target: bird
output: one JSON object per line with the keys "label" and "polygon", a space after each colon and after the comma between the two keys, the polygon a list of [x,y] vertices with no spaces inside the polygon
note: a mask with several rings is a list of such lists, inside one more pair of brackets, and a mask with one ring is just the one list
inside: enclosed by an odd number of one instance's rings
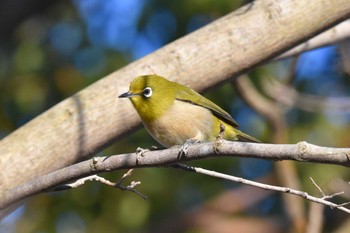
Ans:
{"label": "bird", "polygon": [[120,98],[129,98],[133,106],[136,110],[142,121],[144,126],[151,136],[159,143],[166,148],[191,142],[206,142],[215,141],[221,131],[223,139],[232,141],[255,142],[260,141],[249,135],[244,133],[238,129],[239,125],[229,114],[217,105],[197,92],[190,88],[181,84],[171,81],[159,75],[151,74],[153,75],[144,75],[136,77],[131,83],[128,91],[118,96]]}

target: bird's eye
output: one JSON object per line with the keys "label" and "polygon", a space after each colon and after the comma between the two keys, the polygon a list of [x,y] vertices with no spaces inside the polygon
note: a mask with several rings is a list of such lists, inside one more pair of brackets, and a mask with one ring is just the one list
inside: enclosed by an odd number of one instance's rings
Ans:
{"label": "bird's eye", "polygon": [[151,97],[153,93],[151,88],[150,87],[146,87],[143,91],[143,95],[148,98],[149,97]]}

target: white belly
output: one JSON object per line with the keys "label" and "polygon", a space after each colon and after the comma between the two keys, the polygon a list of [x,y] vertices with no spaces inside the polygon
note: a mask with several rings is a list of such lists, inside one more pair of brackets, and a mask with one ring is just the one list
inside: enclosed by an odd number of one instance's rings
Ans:
{"label": "white belly", "polygon": [[158,119],[148,124],[144,123],[145,127],[152,137],[165,147],[169,147],[175,145],[180,145],[184,143],[187,139],[196,139],[200,141],[207,141],[212,139],[212,133],[213,115],[208,109],[188,103],[180,101],[175,101],[171,108]]}

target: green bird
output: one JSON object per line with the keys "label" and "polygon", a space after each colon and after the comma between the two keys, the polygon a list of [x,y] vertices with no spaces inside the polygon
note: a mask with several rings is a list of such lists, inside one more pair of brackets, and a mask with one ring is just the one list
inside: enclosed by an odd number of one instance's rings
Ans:
{"label": "green bird", "polygon": [[248,135],[237,129],[239,127],[237,123],[229,114],[214,103],[190,88],[175,82],[170,81],[158,75],[143,75],[135,78],[130,84],[129,91],[120,95],[119,98],[129,98],[140,117],[144,125],[147,130],[155,140],[165,147],[170,147],[176,145],[182,145],[189,141],[201,142],[214,141],[221,131],[222,126],[224,126],[223,138],[230,141],[260,142],[253,137]]}

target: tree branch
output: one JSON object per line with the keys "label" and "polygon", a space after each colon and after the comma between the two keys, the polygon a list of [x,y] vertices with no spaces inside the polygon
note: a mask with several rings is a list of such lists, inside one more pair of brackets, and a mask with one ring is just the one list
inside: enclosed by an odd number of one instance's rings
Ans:
{"label": "tree branch", "polygon": [[248,185],[267,190],[271,190],[279,192],[292,194],[303,198],[307,200],[327,206],[332,208],[336,208],[349,214],[350,214],[350,209],[345,208],[344,205],[348,205],[350,203],[338,204],[328,201],[328,200],[343,193],[343,192],[332,194],[334,195],[325,195],[324,193],[315,182],[311,179],[312,182],[322,194],[322,197],[320,198],[313,196],[305,192],[289,188],[290,187],[284,187],[272,185],[264,184],[259,182],[248,180],[243,178],[225,174],[205,169],[202,168],[183,165],[178,165],[182,170],[194,172],[214,177]]}
{"label": "tree branch", "polygon": [[301,142],[297,144],[266,144],[254,143],[236,142],[221,140],[220,141],[196,144],[190,145],[186,151],[186,155],[178,159],[178,154],[181,148],[179,147],[162,150],[152,151],[145,151],[141,154],[137,153],[123,154],[106,157],[98,157],[78,163],[37,178],[10,190],[1,193],[0,204],[0,209],[3,209],[26,198],[39,193],[52,190],[55,187],[62,184],[98,173],[107,172],[124,169],[148,167],[166,166],[183,161],[197,160],[206,158],[227,156],[232,157],[246,157],[272,160],[276,161],[285,160],[293,160],[307,162],[327,163],[346,166],[350,166],[350,148],[334,148],[317,146],[305,142]]}
{"label": "tree branch", "polygon": [[139,181],[132,181],[130,185],[126,186],[123,186],[122,183],[125,179],[127,177],[131,175],[133,170],[134,169],[129,169],[129,171],[124,174],[121,179],[117,182],[113,182],[103,177],[96,175],[96,174],[79,179],[74,182],[66,184],[61,185],[54,188],[53,191],[59,191],[71,189],[76,188],[80,186],[85,184],[86,181],[97,181],[101,183],[109,186],[118,188],[123,191],[129,191],[134,193],[140,196],[144,199],[147,199],[147,196],[146,196],[134,189],[137,185],[141,184],[141,182]]}
{"label": "tree branch", "polygon": [[309,50],[325,46],[339,42],[349,38],[350,34],[350,20],[347,20],[326,31],[297,46],[289,50],[275,58],[275,60],[277,60],[296,55]]}

